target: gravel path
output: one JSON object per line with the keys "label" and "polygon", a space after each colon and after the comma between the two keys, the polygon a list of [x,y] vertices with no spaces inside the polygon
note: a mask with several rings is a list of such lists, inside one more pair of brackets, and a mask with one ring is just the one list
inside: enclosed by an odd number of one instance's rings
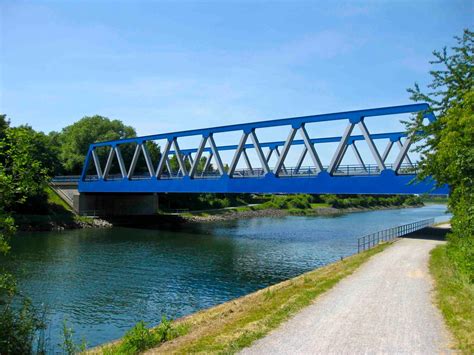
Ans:
{"label": "gravel path", "polygon": [[412,239],[402,239],[389,248],[373,257],[352,275],[346,278],[311,305],[264,338],[254,343],[250,348],[244,349],[243,354],[326,354],[331,353],[344,354],[377,353],[432,354],[449,352],[449,336],[439,311],[432,303],[432,283],[428,270],[429,251],[441,242],[432,240]]}

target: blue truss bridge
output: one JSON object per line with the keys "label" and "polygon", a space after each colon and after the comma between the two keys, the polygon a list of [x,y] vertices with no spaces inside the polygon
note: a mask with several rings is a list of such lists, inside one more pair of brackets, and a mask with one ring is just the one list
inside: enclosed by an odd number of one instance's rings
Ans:
{"label": "blue truss bridge", "polygon": [[[78,177],[57,177],[55,181],[67,180],[78,181],[78,189],[81,194],[120,193],[300,193],[323,194],[448,194],[448,186],[436,187],[435,181],[429,178],[423,181],[415,181],[417,166],[415,159],[411,157],[412,140],[404,131],[369,132],[368,123],[377,121],[377,127],[392,127],[391,122],[400,115],[420,114],[430,121],[436,120],[426,103],[407,105],[264,121],[152,135],[91,144],[85,160],[82,175]],[[260,136],[267,130],[283,134],[284,138],[277,141],[260,141]],[[223,144],[216,144],[219,136],[226,137]],[[353,159],[347,162],[349,153]]]}

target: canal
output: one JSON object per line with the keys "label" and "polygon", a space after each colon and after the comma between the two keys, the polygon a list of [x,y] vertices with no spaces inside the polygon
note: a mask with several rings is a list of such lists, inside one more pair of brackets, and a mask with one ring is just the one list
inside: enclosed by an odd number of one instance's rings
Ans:
{"label": "canal", "polygon": [[50,349],[54,349],[61,340],[61,328],[64,319],[74,330],[77,341],[83,338],[92,346],[118,338],[138,321],[144,320],[151,325],[157,324],[163,315],[175,318],[227,301],[334,261],[357,251],[357,237],[383,229],[432,217],[445,218],[445,205],[431,205],[419,208],[373,211],[347,214],[334,217],[306,217],[256,218],[205,224],[172,231],[124,228],[78,230],[59,232],[21,233],[12,239],[11,259],[6,266],[15,272],[21,291],[32,299],[35,305],[43,305],[50,325],[46,332]]}

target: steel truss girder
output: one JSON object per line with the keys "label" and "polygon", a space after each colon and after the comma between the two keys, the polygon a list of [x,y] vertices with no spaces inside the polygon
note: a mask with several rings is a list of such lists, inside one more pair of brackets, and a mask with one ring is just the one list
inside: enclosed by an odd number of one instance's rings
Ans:
{"label": "steel truss girder", "polygon": [[[117,181],[108,178],[114,157],[117,157],[122,177],[132,179],[139,155],[143,153],[149,175],[163,181],[167,180],[162,175],[165,167],[169,174],[173,175],[169,161],[169,155],[175,155],[179,166],[178,176],[195,178],[201,158],[205,152],[209,154],[204,165],[203,173],[208,170],[213,157],[216,162],[221,177],[227,175],[219,153],[223,150],[237,149],[230,165],[228,175],[233,176],[240,158],[244,156],[246,165],[253,175],[254,169],[245,149],[254,148],[265,174],[278,176],[282,170],[287,170],[288,164],[285,160],[291,146],[299,144],[303,145],[303,149],[296,165],[296,173],[300,169],[304,159],[308,153],[318,174],[324,170],[314,145],[318,143],[339,142],[338,148],[332,158],[327,171],[330,175],[334,174],[340,164],[350,144],[358,162],[366,170],[366,166],[354,142],[365,139],[380,171],[386,170],[385,162],[394,142],[401,148],[393,166],[393,170],[398,171],[401,165],[405,161],[412,166],[413,164],[408,156],[411,141],[408,137],[403,144],[399,138],[408,136],[402,132],[394,132],[374,134],[369,133],[364,122],[365,117],[414,112],[423,112],[432,121],[435,117],[428,112],[429,108],[426,104],[410,105],[346,112],[333,114],[298,117],[280,120],[256,122],[252,123],[170,133],[106,142],[95,143],[90,146],[80,181],[85,182],[88,160],[93,160],[99,180],[110,183]],[[343,136],[339,137],[317,138],[310,139],[304,124],[348,119],[349,123]],[[290,132],[285,142],[271,142],[259,143],[255,133],[255,129],[281,126],[290,126]],[[216,147],[213,136],[216,133],[230,132],[237,131],[244,132],[238,146],[228,146]],[[165,147],[155,170],[146,145],[146,141],[166,139]],[[200,134],[202,139],[198,148],[181,150],[178,144],[178,138],[187,137]],[[136,146],[128,171],[121,155],[119,145],[134,142]],[[102,171],[96,148],[110,146],[109,153],[104,171]],[[274,150],[278,161],[271,171],[261,148],[270,147],[268,159]],[[381,156],[373,140],[390,138],[389,145]],[[356,124],[360,128],[362,136],[350,136]],[[299,129],[303,140],[295,140],[295,135]],[[249,135],[253,144],[247,144]],[[187,161],[191,163],[187,173]],[[210,148],[205,148],[208,143]],[[134,179],[133,183],[139,181]]]}

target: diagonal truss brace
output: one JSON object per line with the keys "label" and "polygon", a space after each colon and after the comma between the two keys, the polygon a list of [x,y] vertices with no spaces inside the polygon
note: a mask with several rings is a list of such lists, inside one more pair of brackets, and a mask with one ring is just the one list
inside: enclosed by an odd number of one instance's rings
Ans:
{"label": "diagonal truss brace", "polygon": [[156,170],[156,175],[155,173],[156,178],[160,179],[165,166],[166,166],[171,178],[172,171],[169,162],[168,156],[171,146],[171,141],[167,140],[159,161],[158,166]]}
{"label": "diagonal truss brace", "polygon": [[181,172],[183,176],[187,176],[187,171],[185,163],[183,159],[183,156],[179,147],[176,136],[172,141],[173,146],[176,158],[178,162],[179,167],[179,171]]}
{"label": "diagonal truss brace", "polygon": [[97,174],[99,179],[103,179],[103,175],[101,167],[99,157],[98,159],[97,153],[95,149],[92,149],[92,152],[91,152],[96,170]]}
{"label": "diagonal truss brace", "polygon": [[[391,139],[388,143],[382,156],[382,162],[383,160],[384,164],[393,146],[394,143]],[[412,167],[414,166],[408,154],[408,150],[407,153],[405,156],[403,161],[404,161]],[[399,138],[397,141],[397,145],[401,151],[403,148],[403,143],[402,143]]]}
{"label": "diagonal truss brace", "polygon": [[239,160],[241,156],[245,149],[245,144],[249,135],[252,141],[258,157],[260,161],[265,174],[268,174],[270,171],[267,161],[264,155],[257,137],[254,130],[247,132],[243,132],[242,136],[231,163],[229,170],[229,176],[232,177],[235,172],[236,167]]}
{"label": "diagonal truss brace", "polygon": [[279,155],[275,166],[273,172],[276,175],[278,175],[283,166],[284,160],[285,160],[290,148],[295,135],[297,131],[297,129],[293,127],[291,127],[290,131],[282,149],[282,150],[281,154],[276,153]]}
{"label": "diagonal truss brace", "polygon": [[366,126],[363,118],[362,117],[358,125],[364,138],[367,143],[372,154],[377,164],[380,171],[381,171],[385,170],[385,166],[383,161],[374,142],[370,136],[370,135]]}
{"label": "diagonal truss brace", "polygon": [[216,163],[220,174],[222,176],[227,174],[226,172],[220,156],[215,142],[212,134],[210,134],[208,139],[211,150],[211,153],[209,157],[209,163],[212,157],[214,157]]}
{"label": "diagonal truss brace", "polygon": [[347,148],[347,143],[355,125],[355,123],[351,122],[349,122],[341,139],[335,153],[332,158],[331,162],[327,170],[327,172],[331,175],[333,175],[341,161]]}
{"label": "diagonal truss brace", "polygon": [[191,154],[189,154],[189,158],[191,163],[191,168],[189,172],[189,177],[194,178],[200,160],[208,139],[208,137],[203,136],[199,145],[199,147],[196,153],[194,161],[193,160],[191,156]]}
{"label": "diagonal truss brace", "polygon": [[353,152],[358,162],[362,167],[363,170],[367,171],[367,169],[363,160],[356,145],[355,141],[353,141],[351,145],[352,147]]}
{"label": "diagonal truss brace", "polygon": [[270,171],[267,160],[266,160],[260,144],[254,130],[251,130],[250,134],[249,134],[260,162],[264,172],[264,174],[268,174]]}
{"label": "diagonal truss brace", "polygon": [[251,175],[252,173],[252,176],[254,172],[251,164],[250,160],[246,151],[246,149],[244,149],[242,153],[248,169],[249,169]]}
{"label": "diagonal truss brace", "polygon": [[322,164],[313,144],[311,141],[304,125],[302,125],[299,130],[301,135],[304,142],[305,147],[298,161],[297,170],[299,170],[304,159],[307,153],[309,152],[311,158],[315,167],[316,167],[317,173],[322,172],[323,168]]}
{"label": "diagonal truss brace", "polygon": [[401,143],[401,148],[399,153],[394,163],[393,170],[397,173],[403,161],[407,156],[407,154],[412,143],[412,141],[410,137],[408,137],[402,145]]}

